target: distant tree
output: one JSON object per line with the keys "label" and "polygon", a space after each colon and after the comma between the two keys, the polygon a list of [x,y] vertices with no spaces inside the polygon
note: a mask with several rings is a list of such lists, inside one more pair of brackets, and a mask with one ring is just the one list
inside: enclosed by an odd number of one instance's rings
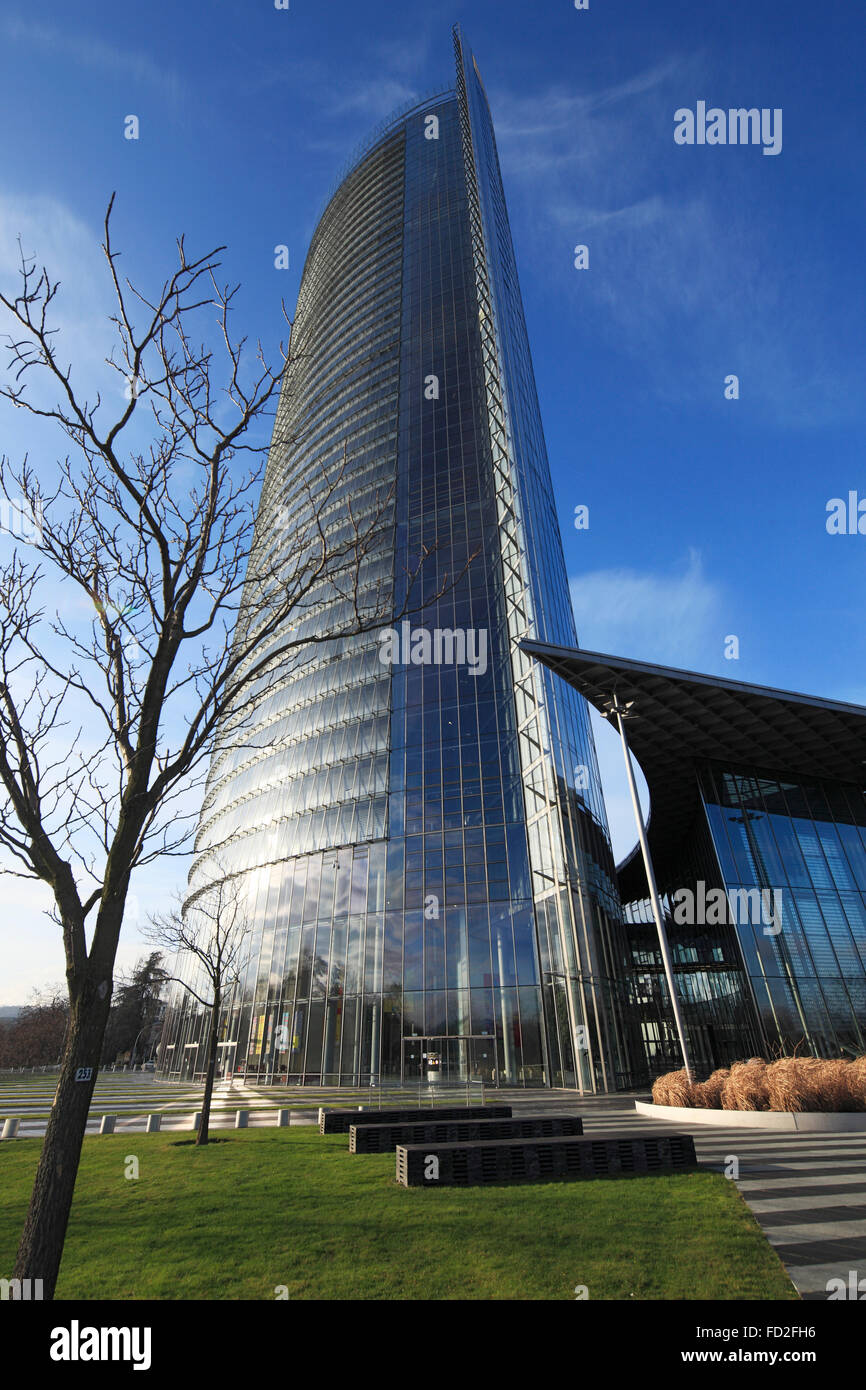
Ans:
{"label": "distant tree", "polygon": [[162,954],[157,951],[139,960],[130,975],[115,988],[103,1049],[103,1063],[114,1062],[121,1053],[131,1053],[130,1061],[133,1065],[139,1042],[142,1057],[148,1055],[154,1041],[153,1034],[159,1018],[161,994],[171,974],[162,967]]}
{"label": "distant tree", "polygon": [[60,1061],[69,1020],[69,1002],[62,990],[48,990],[34,993],[34,998],[21,1011],[8,1028],[0,1029],[0,1066],[56,1066]]}
{"label": "distant tree", "polygon": [[181,905],[168,913],[154,916],[149,934],[150,940],[175,953],[186,973],[172,976],[208,1013],[204,1095],[202,1099],[201,1121],[196,1140],[198,1146],[209,1142],[209,1122],[218,1051],[219,1010],[239,977],[244,952],[251,934],[243,905],[243,886],[241,880],[222,877],[201,892],[185,909]]}

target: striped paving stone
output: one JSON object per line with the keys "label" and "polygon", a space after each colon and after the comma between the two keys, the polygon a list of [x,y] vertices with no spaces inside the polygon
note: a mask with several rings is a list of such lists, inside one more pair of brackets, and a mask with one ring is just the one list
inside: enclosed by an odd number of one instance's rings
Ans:
{"label": "striped paving stone", "polygon": [[866,1142],[854,1135],[847,1146],[816,1147],[810,1160],[793,1162],[784,1152],[776,1152],[759,1175],[739,1182],[740,1190],[805,1300],[827,1300],[830,1281],[841,1279],[847,1289],[853,1270],[855,1284],[866,1277]]}
{"label": "striped paving stone", "polygon": [[[108,1114],[117,1116],[115,1132],[137,1133],[145,1130],[148,1114],[157,1113],[161,1115],[161,1128],[166,1131],[191,1130],[194,1112],[201,1109],[203,1086],[199,1083],[176,1083],[158,1081],[146,1074],[125,1074],[116,1076],[110,1073],[98,1076],[85,1132],[92,1135],[99,1132],[102,1116]],[[211,1125],[215,1128],[233,1128],[237,1109],[249,1111],[249,1127],[274,1125],[276,1110],[287,1108],[286,1093],[221,1081],[215,1085],[211,1107]],[[56,1075],[29,1085],[16,1085],[0,1078],[0,1118],[13,1114],[21,1118],[18,1133],[21,1138],[43,1137],[56,1090]],[[314,1123],[315,1113],[295,1110],[290,1113],[292,1124]]]}

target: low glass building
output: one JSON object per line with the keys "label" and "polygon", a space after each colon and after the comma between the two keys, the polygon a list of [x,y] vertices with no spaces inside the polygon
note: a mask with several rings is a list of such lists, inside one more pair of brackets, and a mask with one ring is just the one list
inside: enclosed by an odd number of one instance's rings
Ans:
{"label": "low glass building", "polygon": [[[649,846],[667,925],[677,986],[693,1058],[703,1072],[756,1053],[767,1057],[795,1052],[827,1057],[861,1055],[866,1043],[866,708],[609,656],[527,642],[526,650],[572,685],[606,715],[611,697],[630,706],[626,727],[629,744],[646,777],[650,797]],[[650,1072],[657,1073],[681,1065],[641,855],[636,851],[618,868],[618,884],[629,922],[634,1010],[640,1019]]]}

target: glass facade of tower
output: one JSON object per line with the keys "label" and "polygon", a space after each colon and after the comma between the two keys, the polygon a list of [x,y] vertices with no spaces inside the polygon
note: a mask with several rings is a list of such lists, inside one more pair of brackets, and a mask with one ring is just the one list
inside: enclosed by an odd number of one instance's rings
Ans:
{"label": "glass facade of tower", "polygon": [[[803,1054],[824,1057],[862,1055],[866,1046],[866,800],[860,787],[706,762],[695,769],[707,821],[696,823],[677,857],[676,879],[665,882],[661,895],[679,996],[695,1065],[705,1072],[751,1055]],[[634,976],[634,1005],[640,1019],[650,1073],[657,1074],[679,1065],[677,1044],[661,960],[648,902],[627,905]],[[685,911],[682,889],[691,894],[696,911]]]}
{"label": "glass facade of tower", "polygon": [[[707,1075],[718,1067],[765,1052],[766,1046],[743,962],[737,928],[723,896],[721,912],[681,912],[680,890],[687,889],[694,902],[705,903],[708,891],[724,890],[718,862],[706,819],[697,819],[677,856],[675,877],[658,884],[678,999],[688,1039],[690,1059],[700,1074]],[[632,959],[632,998],[635,1015],[640,1021],[648,1078],[680,1068],[682,1059],[657,932],[649,899],[625,904]]]}
{"label": "glass facade of tower", "polygon": [[[457,37],[457,87],[395,120],[342,182],[317,228],[305,266],[239,625],[244,637],[262,633],[257,663],[284,635],[267,622],[270,600],[296,575],[311,517],[336,536],[367,515],[381,521],[351,584],[361,606],[408,608],[394,632],[327,640],[348,618],[347,586],[326,575],[302,590],[291,623],[316,640],[263,672],[244,711],[225,719],[209,776],[190,881],[190,912],[203,885],[225,874],[241,884],[250,932],[248,966],[222,1013],[219,1028],[226,1069],[263,1079],[356,1085],[379,1079],[483,1079],[493,1084],[611,1089],[632,1081],[643,1054],[627,1008],[628,953],[586,705],[579,695],[519,651],[526,635],[573,645],[575,633],[492,125],[477,66]],[[168,1012],[159,1061],[170,1072],[193,1075],[206,1043],[206,1021],[197,1002],[178,989]],[[416,586],[406,578],[429,550]]]}
{"label": "glass facade of tower", "polygon": [[815,779],[803,780],[756,771],[708,765],[700,770],[701,791],[728,898],[741,889],[764,892],[764,912],[737,912],[737,934],[764,1032],[772,1050],[799,1051],[818,1056],[862,1055],[866,1047],[866,800],[860,787]]}

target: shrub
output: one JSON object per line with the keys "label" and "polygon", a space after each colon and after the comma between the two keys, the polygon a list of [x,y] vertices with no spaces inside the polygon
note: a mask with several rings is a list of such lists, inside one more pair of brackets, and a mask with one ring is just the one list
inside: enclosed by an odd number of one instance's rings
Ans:
{"label": "shrub", "polygon": [[766,1076],[766,1063],[761,1058],[752,1058],[745,1062],[734,1063],[723,1085],[721,1095],[722,1108],[729,1110],[763,1111],[769,1109],[769,1100]]}
{"label": "shrub", "polygon": [[850,1062],[839,1060],[823,1060],[818,1064],[823,1070],[825,1091],[836,1096],[836,1104],[827,1108],[836,1111],[866,1111],[866,1096],[857,1082],[857,1075]]}
{"label": "shrub", "polygon": [[652,1089],[653,1102],[661,1105],[684,1106],[692,1107],[695,1103],[694,1096],[694,1085],[685,1069],[669,1073],[655,1080]]}
{"label": "shrub", "polygon": [[866,1054],[856,1059],[850,1064],[851,1076],[850,1084],[852,1094],[859,1103],[858,1108],[866,1110]]}
{"label": "shrub", "polygon": [[706,1081],[694,1084],[694,1105],[701,1108],[717,1109],[722,1107],[722,1093],[724,1085],[730,1073],[728,1067],[714,1071]]}
{"label": "shrub", "polygon": [[808,1058],[789,1058],[780,1060],[768,1066],[768,1079],[772,1109],[798,1112],[817,1111],[840,1113],[866,1110],[866,1093],[863,1083],[866,1078],[866,1065],[844,1061]]}
{"label": "shrub", "polygon": [[703,1083],[691,1083],[684,1069],[657,1078],[651,1090],[655,1104],[730,1110],[845,1113],[866,1111],[866,1055],[852,1062],[801,1057],[785,1057],[769,1063],[759,1058],[734,1063],[730,1069],[718,1069]]}
{"label": "shrub", "polygon": [[770,1108],[774,1110],[798,1112],[833,1110],[838,1109],[839,1091],[839,1078],[821,1070],[827,1065],[812,1058],[783,1058],[769,1065],[767,1072],[768,1093],[770,1097]]}

